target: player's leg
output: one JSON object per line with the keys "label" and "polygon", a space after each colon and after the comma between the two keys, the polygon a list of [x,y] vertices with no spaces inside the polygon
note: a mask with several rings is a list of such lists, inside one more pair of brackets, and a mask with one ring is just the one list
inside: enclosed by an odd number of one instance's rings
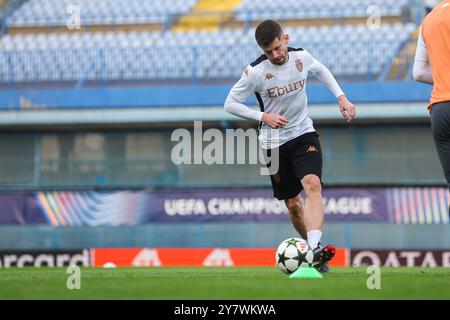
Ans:
{"label": "player's leg", "polygon": [[289,213],[289,218],[294,227],[303,239],[307,240],[307,231],[304,219],[304,211],[302,203],[299,195],[295,196],[297,197],[286,199],[285,203]]}
{"label": "player's leg", "polygon": [[332,245],[320,246],[320,241],[322,236],[322,232],[324,219],[324,210],[322,198],[322,187],[319,176],[313,174],[309,174],[302,178],[301,182],[306,195],[305,204],[305,210],[307,213],[305,216],[305,221],[307,229],[308,242],[313,249],[314,255],[314,260],[317,264],[317,268],[322,272],[329,272],[329,270],[327,262],[332,259],[335,253],[335,249]]}
{"label": "player's leg", "polygon": [[[282,145],[280,148],[272,150],[268,154],[273,154],[273,152],[278,152],[278,166],[276,174],[270,175],[274,196],[279,200],[284,200],[284,201],[289,213],[289,218],[294,227],[301,237],[306,240],[307,238],[306,228],[304,222],[304,211],[299,194],[301,191],[301,185],[298,184],[290,158],[289,153],[289,142],[285,145]],[[266,164],[270,162],[266,160]]]}
{"label": "player's leg", "polygon": [[322,187],[320,179],[317,175],[313,174],[308,174],[301,179],[301,183],[303,187],[305,194],[305,212],[308,213],[304,216],[307,231],[308,241],[313,249],[317,247],[320,241],[322,236],[322,232],[324,217],[324,209],[322,199]]}
{"label": "player's leg", "polygon": [[292,162],[295,169],[295,173],[298,178],[297,182],[305,192],[304,211],[304,220],[307,232],[307,239],[314,252],[314,261],[322,272],[328,270],[321,270],[323,265],[327,269],[326,262],[332,259],[335,251],[334,247],[330,245],[320,246],[320,242],[322,237],[322,231],[324,220],[324,209],[322,199],[322,185],[321,181],[322,169],[322,156],[319,135],[315,132],[311,132],[300,137],[292,147],[291,153],[292,157]]}
{"label": "player's leg", "polygon": [[445,102],[443,103],[438,103],[433,105],[431,109],[431,123],[434,141],[444,174],[450,191],[450,102]]}
{"label": "player's leg", "polygon": [[311,132],[299,137],[291,147],[290,153],[297,180],[296,184],[300,184],[305,193],[304,210],[305,208],[305,223],[307,231],[307,236],[308,242],[313,249],[317,247],[321,239],[324,216],[324,210],[322,200],[322,187],[321,183],[322,167],[322,156],[319,135],[315,132]]}

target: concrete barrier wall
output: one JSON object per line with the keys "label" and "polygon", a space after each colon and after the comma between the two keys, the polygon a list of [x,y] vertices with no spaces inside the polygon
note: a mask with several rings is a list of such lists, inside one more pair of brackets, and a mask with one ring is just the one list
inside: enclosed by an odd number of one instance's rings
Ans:
{"label": "concrete barrier wall", "polygon": [[[297,235],[290,223],[286,221],[261,223],[252,222],[199,224],[191,223],[164,224],[158,223],[135,226],[111,227],[54,227],[46,225],[32,226],[0,226],[0,249],[74,249],[96,247],[233,247],[273,247],[279,244],[284,239]],[[377,223],[325,223],[323,243],[331,243],[337,247],[377,249],[387,248],[398,249],[450,249],[450,234],[448,224],[424,225]]]}

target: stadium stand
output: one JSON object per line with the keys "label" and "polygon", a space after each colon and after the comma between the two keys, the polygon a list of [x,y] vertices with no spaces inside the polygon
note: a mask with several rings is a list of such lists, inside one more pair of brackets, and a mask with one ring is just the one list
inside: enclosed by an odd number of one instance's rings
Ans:
{"label": "stadium stand", "polygon": [[[371,1],[367,0],[350,0],[340,1],[316,0],[312,1],[304,0],[295,1],[289,0],[282,3],[275,3],[271,1],[229,0],[225,1],[209,0],[178,0],[169,2],[160,0],[156,1],[143,1],[99,0],[91,1],[83,0],[76,3],[82,9],[80,13],[84,25],[102,25],[136,23],[160,23],[166,21],[174,21],[176,30],[196,29],[198,24],[208,29],[217,29],[222,23],[255,21],[269,18],[282,20],[305,19],[310,21],[314,19],[329,19],[367,17],[367,7],[375,5],[380,8],[380,13],[384,18],[392,16],[400,17],[407,12],[409,0],[394,1],[384,0]],[[37,0],[25,2],[9,19],[7,24],[11,27],[42,26],[65,26],[68,16],[67,7],[73,3],[68,0]],[[179,22],[174,18],[182,17]]]}
{"label": "stadium stand", "polygon": [[236,8],[242,0],[199,0],[193,8],[190,13],[180,18],[176,25],[171,29],[174,31],[201,30],[217,30],[223,26],[223,22],[233,19],[235,6]]}
{"label": "stadium stand", "polygon": [[[262,53],[254,42],[254,24],[265,18],[282,20],[293,47],[303,47],[324,63],[338,79],[362,85],[372,82],[382,89],[383,80],[405,79],[417,34],[417,22],[404,18],[406,5],[411,10],[410,0],[393,1],[343,0],[288,1],[275,5],[268,1],[219,1],[213,0],[141,1],[105,0],[79,1],[82,30],[70,30],[66,28],[68,0],[11,1],[15,9],[6,19],[6,33],[0,39],[0,85],[4,91],[2,108],[18,109],[18,117],[1,117],[6,125],[41,124],[31,116],[35,108],[47,109],[52,116],[46,123],[54,126],[62,123],[82,127],[87,119],[102,129],[102,121],[115,118],[111,107],[126,112],[122,119],[126,133],[117,134],[128,144],[131,124],[132,108],[153,107],[194,106],[190,120],[208,115],[208,107],[221,105],[223,88],[238,79],[246,65]],[[205,185],[222,182],[226,185],[240,177],[247,177],[246,183],[265,186],[266,181],[245,166],[235,170],[216,171],[204,166],[172,166],[163,145],[152,148],[148,145],[149,153],[141,156],[138,151],[117,151],[124,157],[116,159],[104,149],[101,156],[93,156],[82,149],[78,155],[65,153],[73,143],[58,134],[39,137],[33,133],[29,137],[28,159],[19,170],[12,170],[21,164],[22,149],[17,150],[4,159],[3,185],[64,186],[170,185],[180,184]],[[345,153],[340,162],[336,159],[328,163],[342,165],[340,170],[325,168],[332,183],[386,183],[394,173],[369,177],[364,169],[350,181],[344,180],[343,168],[352,158]],[[81,108],[103,108],[105,113],[96,117],[92,115],[60,118],[64,112],[52,114],[52,108]],[[146,116],[135,115],[149,126],[161,122],[163,127],[178,125],[176,113],[169,112],[171,124],[149,112]],[[109,134],[100,132],[101,139],[85,138],[82,130],[74,135],[74,141],[97,141],[99,145],[115,145],[114,150],[120,150],[122,143],[104,142],[113,139]],[[383,21],[378,28],[367,28],[368,5],[378,5]],[[312,82],[309,87],[312,103],[331,103]],[[145,26],[164,23],[170,15],[176,18],[162,31],[143,31],[137,25]],[[143,133],[142,139],[148,141],[153,139],[168,140],[168,132]],[[322,130],[324,145],[344,135],[339,132]],[[170,88],[179,85],[190,85],[182,99],[170,93]],[[386,156],[391,162],[403,165],[404,156],[397,156],[394,146]],[[398,181],[408,182],[414,169],[397,170]],[[338,121],[317,107],[315,117],[324,121]],[[327,157],[335,156],[352,138],[346,136]],[[392,99],[392,94],[374,99],[375,94],[359,99],[378,103],[380,99]],[[38,169],[33,169],[34,149],[42,153]],[[370,147],[365,140],[357,143],[367,146],[373,159],[380,148]],[[407,85],[397,83],[396,87],[405,95]],[[263,7],[269,8],[270,16],[260,15]],[[205,84],[221,84],[215,88],[202,89]],[[391,114],[379,112],[378,118],[391,118]],[[76,91],[89,83],[89,91]],[[144,92],[137,92],[136,84],[142,84]],[[102,24],[106,27],[100,31],[92,26]],[[226,127],[227,120],[213,118]],[[24,116],[30,116],[30,122],[20,122]],[[362,136],[376,135],[369,129]],[[130,26],[127,32],[119,27]],[[417,98],[408,93],[412,102]],[[394,141],[405,139],[399,135]],[[10,144],[6,134],[5,145]],[[205,19],[213,14],[217,18]],[[441,177],[436,171],[433,177]]]}
{"label": "stadium stand", "polygon": [[[227,29],[218,31],[156,32],[112,32],[47,34],[7,35],[0,40],[0,84],[42,81],[141,80],[165,80],[174,79],[191,81],[192,79],[209,80],[228,80],[238,77],[247,63],[258,56],[260,52],[253,39],[254,30]],[[357,78],[378,77],[396,55],[416,28],[413,23],[399,24],[383,24],[380,30],[368,33],[365,25],[345,25],[301,27],[287,27],[286,31],[291,37],[293,46],[306,48],[327,65],[336,76]]]}
{"label": "stadium stand", "polygon": [[[411,0],[391,1],[387,0],[297,1],[290,0],[275,4],[269,1],[231,0],[224,1],[210,0],[178,0],[171,2],[161,1],[83,0],[78,2],[81,22],[84,29],[71,31],[65,28],[69,14],[68,6],[73,4],[68,0],[32,0],[15,2],[20,7],[6,18],[7,34],[0,39],[0,86],[33,83],[75,83],[79,85],[93,81],[109,82],[146,81],[154,82],[175,81],[182,83],[229,82],[239,77],[246,64],[261,53],[253,38],[255,24],[266,18],[278,19],[286,23],[285,28],[291,37],[291,46],[305,48],[322,61],[339,79],[352,80],[406,79],[410,73],[411,49],[417,37],[417,23],[411,20]],[[384,20],[379,29],[368,30],[366,23],[369,6],[376,6]],[[164,28],[151,29],[147,26],[166,24]],[[115,28],[95,29],[102,25]]]}
{"label": "stadium stand", "polygon": [[281,2],[276,2],[269,0],[256,1],[248,0],[243,0],[241,4],[236,9],[236,19],[241,21],[252,20],[274,19],[279,20],[303,19],[339,18],[362,17],[367,17],[367,8],[370,6],[376,6],[380,8],[380,13],[383,17],[392,16],[401,16],[404,8],[408,5],[409,0],[392,1],[388,0],[307,0],[300,1],[296,0],[288,0]]}
{"label": "stadium stand", "polygon": [[[186,14],[197,0],[177,0],[169,1],[161,0],[149,1],[131,0],[127,1],[117,0],[80,0],[75,3],[80,9],[81,19],[84,25],[143,23],[160,23],[164,21],[164,18],[171,15],[178,16]],[[9,19],[8,25],[12,27],[41,26],[65,26],[69,15],[68,10],[68,6],[73,6],[75,2],[70,0],[35,0],[25,2],[19,9],[15,11]]]}

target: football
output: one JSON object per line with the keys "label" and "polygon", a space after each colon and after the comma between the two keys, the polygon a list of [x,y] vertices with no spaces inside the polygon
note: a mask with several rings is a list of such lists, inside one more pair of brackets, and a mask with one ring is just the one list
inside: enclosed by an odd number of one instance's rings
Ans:
{"label": "football", "polygon": [[313,252],[307,241],[303,239],[299,238],[289,238],[281,242],[277,249],[276,256],[276,264],[279,270],[286,274],[290,274],[294,272],[301,267],[308,267],[312,266],[313,258]]}

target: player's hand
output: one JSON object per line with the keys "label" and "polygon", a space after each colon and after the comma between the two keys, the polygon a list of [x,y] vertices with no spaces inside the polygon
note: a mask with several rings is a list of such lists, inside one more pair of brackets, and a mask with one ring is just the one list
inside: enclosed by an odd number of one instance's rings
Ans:
{"label": "player's hand", "polygon": [[271,127],[271,128],[276,129],[283,127],[288,124],[288,119],[285,117],[275,113],[268,113],[264,112],[261,121],[265,123]]}
{"label": "player's hand", "polygon": [[347,99],[345,95],[342,95],[338,97],[338,102],[340,110],[345,120],[349,123],[355,118],[356,114],[356,109],[354,105]]}

